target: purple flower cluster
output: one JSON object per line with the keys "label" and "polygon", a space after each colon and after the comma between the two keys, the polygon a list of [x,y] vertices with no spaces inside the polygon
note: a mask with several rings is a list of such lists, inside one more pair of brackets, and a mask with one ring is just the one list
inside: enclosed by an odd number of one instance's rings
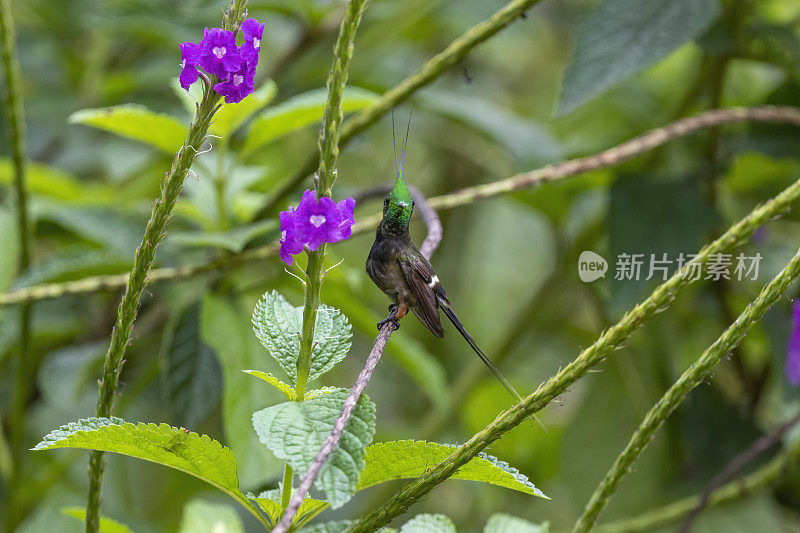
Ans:
{"label": "purple flower cluster", "polygon": [[281,238],[280,243],[280,258],[289,265],[293,264],[293,256],[303,251],[306,244],[313,252],[323,243],[335,243],[349,238],[351,234],[351,227],[354,222],[355,199],[349,197],[337,203],[327,196],[317,199],[315,191],[306,189],[297,208],[292,206],[286,211],[280,213]]}
{"label": "purple flower cluster", "polygon": [[794,300],[792,304],[792,328],[787,347],[787,355],[785,365],[785,371],[787,379],[791,385],[795,386],[800,385],[800,300]]}
{"label": "purple flower cluster", "polygon": [[258,62],[264,26],[255,19],[249,18],[242,23],[241,28],[245,42],[237,48],[234,32],[218,28],[205,29],[204,36],[200,43],[186,42],[180,44],[181,60],[181,72],[179,76],[181,87],[188,91],[189,87],[199,79],[198,68],[202,68],[208,75],[215,75],[222,81],[214,85],[214,90],[225,98],[227,103],[236,103],[253,92],[256,67]]}

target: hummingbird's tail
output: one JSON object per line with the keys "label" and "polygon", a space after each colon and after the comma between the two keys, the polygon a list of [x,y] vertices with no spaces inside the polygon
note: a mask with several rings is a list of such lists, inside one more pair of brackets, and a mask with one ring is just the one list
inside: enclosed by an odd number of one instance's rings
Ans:
{"label": "hummingbird's tail", "polygon": [[[480,349],[475,341],[467,331],[454,311],[441,286],[435,292],[440,308],[463,337],[488,368],[520,405],[524,399],[521,396],[500,371],[488,356]],[[545,432],[548,430],[534,413],[533,417]]]}
{"label": "hummingbird's tail", "polygon": [[496,366],[486,354],[479,348],[477,344],[471,336],[466,330],[445,296],[437,294],[437,298],[440,308],[484,363],[494,375],[517,401],[520,404],[523,399],[506,378],[502,374]]}

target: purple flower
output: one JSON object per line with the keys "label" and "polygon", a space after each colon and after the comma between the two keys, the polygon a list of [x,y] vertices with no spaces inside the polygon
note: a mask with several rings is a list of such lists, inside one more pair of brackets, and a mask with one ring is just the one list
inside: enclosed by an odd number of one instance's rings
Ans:
{"label": "purple flower", "polygon": [[800,300],[794,300],[792,304],[792,329],[787,347],[787,354],[785,366],[785,371],[787,379],[791,385],[795,386],[800,385]]}
{"label": "purple flower", "polygon": [[293,263],[293,256],[303,251],[304,245],[297,237],[296,226],[294,222],[294,208],[290,207],[289,211],[284,211],[280,213],[280,222],[281,234],[279,256],[284,262],[291,266]]}
{"label": "purple flower", "polygon": [[241,47],[237,47],[234,32],[218,28],[205,29],[204,36],[200,43],[185,42],[181,44],[181,63],[180,84],[186,91],[199,77],[198,66],[210,75],[216,75],[221,81],[215,84],[214,89],[217,93],[225,97],[226,103],[237,103],[253,92],[255,84],[255,72],[259,57],[264,25],[252,18],[245,20],[241,27],[244,38],[244,42]]}
{"label": "purple flower", "polygon": [[244,38],[244,42],[240,49],[240,54],[248,61],[253,61],[257,62],[261,47],[261,41],[265,24],[261,24],[255,18],[249,18],[242,23],[241,28]]}
{"label": "purple flower", "polygon": [[181,60],[181,72],[179,78],[181,87],[188,91],[191,84],[193,84],[199,78],[197,68],[201,54],[201,48],[198,44],[191,42],[184,42],[180,44]]}
{"label": "purple flower", "polygon": [[202,52],[200,60],[200,65],[207,73],[216,75],[221,79],[227,79],[228,73],[239,69],[240,57],[236,44],[234,35],[231,31],[218,28],[205,28],[204,39],[200,43],[202,47]]}
{"label": "purple flower", "polygon": [[240,58],[240,65],[238,70],[229,72],[228,77],[225,81],[215,84],[214,90],[225,97],[227,103],[237,103],[253,92],[255,81],[255,64]]}
{"label": "purple flower", "polygon": [[282,260],[288,264],[292,264],[292,257],[301,251],[306,243],[311,251],[315,251],[322,243],[335,243],[349,238],[351,234],[351,227],[354,222],[354,216],[355,201],[351,196],[337,203],[328,197],[317,198],[315,191],[306,189],[296,209],[291,206],[289,210],[280,213],[281,228],[280,255]]}

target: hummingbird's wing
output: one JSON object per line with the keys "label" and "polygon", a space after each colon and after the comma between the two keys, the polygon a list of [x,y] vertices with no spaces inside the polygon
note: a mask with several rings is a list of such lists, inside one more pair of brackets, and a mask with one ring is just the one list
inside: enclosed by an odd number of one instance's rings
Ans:
{"label": "hummingbird's wing", "polygon": [[398,259],[407,284],[415,298],[417,304],[410,307],[420,320],[435,336],[440,337],[444,335],[438,311],[438,304],[436,295],[433,289],[438,284],[438,280],[430,264],[414,249],[414,253],[405,253],[399,254]]}

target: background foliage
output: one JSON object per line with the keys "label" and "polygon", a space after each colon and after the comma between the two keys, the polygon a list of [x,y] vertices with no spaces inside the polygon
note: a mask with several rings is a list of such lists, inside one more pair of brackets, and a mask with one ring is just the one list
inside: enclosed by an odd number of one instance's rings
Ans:
{"label": "background foliage", "polygon": [[[429,196],[505,177],[562,159],[590,154],[693,112],[723,105],[800,104],[800,6],[791,0],[652,1],[639,11],[622,9],[626,3],[547,0],[480,47],[400,110],[414,109],[405,176]],[[753,207],[798,178],[800,132],[790,126],[742,125],[700,132],[623,165],[441,213],[446,237],[433,262],[465,324],[521,392],[530,392],[651,290],[655,282],[582,281],[577,278],[577,256],[589,248],[610,259],[621,253],[691,253]],[[170,81],[177,73],[177,42],[198,39],[199,28],[219,22],[219,1],[13,1],[23,75],[36,238],[33,267],[17,273],[9,159],[0,160],[0,290],[127,271],[165,169],[188,124],[185,98]],[[791,214],[770,225],[744,252],[764,256],[758,281],[696,284],[603,365],[539,415],[549,432],[523,424],[492,446],[490,452],[524,472],[551,500],[466,481],[450,481],[414,508],[416,512],[443,513],[462,531],[477,531],[499,510],[556,529],[569,527],[647,409],[797,250],[798,218]],[[164,422],[210,435],[236,452],[240,486],[255,493],[276,487],[283,464],[268,453],[251,426],[251,413],[283,401],[281,394],[241,369],[283,374],[252,333],[250,313],[266,289],[275,289],[299,306],[299,286],[274,258],[153,287],[142,304],[115,414],[128,421]],[[271,242],[278,235],[275,221],[255,219],[266,197],[298,169],[315,146],[331,49],[343,3],[329,0],[287,1],[250,1],[250,15],[267,22],[260,68],[264,85],[245,102],[266,110],[249,123],[230,113],[216,122],[214,150],[199,157],[157,259],[159,266],[194,264]],[[788,302],[781,302],[670,419],[603,515],[605,520],[630,516],[701,489],[729,459],[800,406],[797,394],[785,384],[782,368],[789,323]],[[410,438],[460,443],[509,405],[507,395],[453,333],[436,340],[415,320],[404,320],[367,392],[378,408],[375,442]],[[25,411],[25,444],[30,448],[55,426],[93,414],[98,376],[120,293],[105,292],[38,302],[33,309],[34,393]],[[357,36],[344,112],[360,110],[470,26],[500,8],[501,2],[373,0]],[[225,523],[233,511],[224,499],[196,479],[146,463],[110,455],[102,512],[138,531],[200,531],[181,515],[185,505]],[[62,506],[85,506],[86,458],[80,451],[24,454],[25,479],[11,507],[3,484],[3,510],[24,532],[81,530],[80,523],[61,512]],[[363,233],[329,250],[345,262],[326,277],[322,300],[346,314],[353,328],[353,353],[314,386],[350,383],[363,361],[387,302],[362,271],[372,235]],[[784,531],[800,525],[800,474],[791,471],[780,485],[703,514],[696,531]],[[339,156],[338,195],[389,181],[393,173],[390,120],[386,118],[353,140]],[[9,398],[11,356],[18,347],[18,312],[0,307],[0,394]],[[330,518],[345,518],[383,502],[396,486],[387,484],[358,493],[347,513],[328,511]],[[91,109],[117,106],[123,122]],[[378,202],[360,205],[361,216],[379,209]],[[251,517],[241,515],[248,530],[260,528]],[[418,243],[424,229],[412,228]]]}

